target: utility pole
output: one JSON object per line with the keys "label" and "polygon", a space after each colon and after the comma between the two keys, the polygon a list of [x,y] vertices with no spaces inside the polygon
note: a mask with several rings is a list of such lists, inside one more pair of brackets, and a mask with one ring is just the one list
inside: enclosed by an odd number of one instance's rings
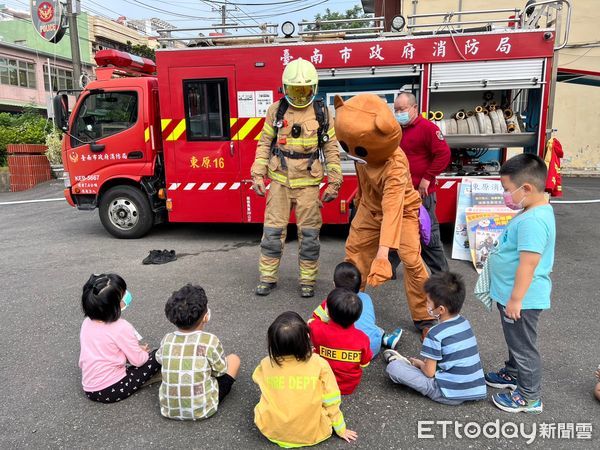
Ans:
{"label": "utility pole", "polygon": [[235,11],[236,8],[229,9],[228,6],[227,0],[224,0],[223,4],[217,8],[213,7],[212,10],[219,13],[221,17],[220,24],[211,24],[216,27],[220,26],[224,28],[221,29],[222,34],[226,34],[226,30],[225,26],[236,25],[236,23],[227,23],[227,13],[231,11]]}
{"label": "utility pole", "polygon": [[[66,0],[66,4],[68,24],[70,35],[71,52],[72,58],[73,70],[74,86],[78,88],[81,78],[81,60],[77,22],[77,14],[79,10],[79,0]],[[77,9],[74,8],[74,2],[76,2]]]}

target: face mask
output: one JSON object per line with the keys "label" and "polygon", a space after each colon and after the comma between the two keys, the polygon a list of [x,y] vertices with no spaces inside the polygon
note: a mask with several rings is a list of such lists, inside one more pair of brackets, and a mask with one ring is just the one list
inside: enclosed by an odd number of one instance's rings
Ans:
{"label": "face mask", "polygon": [[405,112],[401,112],[395,113],[396,120],[403,126],[407,125],[410,121],[410,116],[409,114],[406,110]]}
{"label": "face mask", "polygon": [[522,186],[511,192],[503,192],[503,197],[505,205],[509,208],[513,210],[519,210],[523,208],[522,203],[524,199],[524,198],[519,202],[518,203],[514,202],[513,198],[513,194],[522,188],[524,186]]}
{"label": "face mask", "polygon": [[428,313],[429,315],[437,320],[440,318],[441,314],[434,314],[434,310],[438,308],[437,307],[433,309],[428,309]]}
{"label": "face mask", "polygon": [[124,305],[122,308],[122,310],[124,310],[130,305],[132,301],[132,297],[131,293],[127,290],[126,289],[125,293],[122,298],[122,303],[123,301]]}

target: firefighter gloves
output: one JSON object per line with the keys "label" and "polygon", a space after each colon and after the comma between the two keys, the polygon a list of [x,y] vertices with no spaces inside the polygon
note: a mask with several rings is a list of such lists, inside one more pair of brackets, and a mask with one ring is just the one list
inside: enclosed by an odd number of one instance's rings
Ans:
{"label": "firefighter gloves", "polygon": [[259,177],[255,177],[253,180],[252,190],[253,189],[257,195],[261,196],[265,196],[266,192],[266,187],[263,178]]}

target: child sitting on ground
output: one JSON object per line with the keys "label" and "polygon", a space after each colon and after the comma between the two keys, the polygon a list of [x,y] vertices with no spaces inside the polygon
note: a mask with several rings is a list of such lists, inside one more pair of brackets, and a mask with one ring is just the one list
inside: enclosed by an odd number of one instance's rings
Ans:
{"label": "child sitting on ground", "polygon": [[327,309],[330,320],[326,322],[319,320],[312,320],[309,325],[311,337],[316,353],[325,358],[330,365],[335,375],[340,390],[343,395],[351,394],[359,384],[362,376],[362,369],[368,365],[372,358],[372,354],[369,339],[365,333],[357,329],[354,324],[361,315],[363,305],[356,293],[344,288],[335,288],[328,296],[326,302]]}
{"label": "child sitting on ground", "polygon": [[347,428],[340,408],[341,398],[339,389],[331,369],[325,360],[312,352],[308,326],[297,313],[289,311],[278,316],[268,329],[268,348],[269,356],[263,359],[251,377],[261,390],[261,398],[254,410],[254,421],[261,433],[271,441],[283,447],[311,446],[328,439],[332,434],[332,428],[338,436],[349,442],[357,439],[357,434]]}
{"label": "child sitting on ground", "polygon": [[465,286],[460,276],[450,272],[439,272],[431,276],[424,286],[429,314],[440,322],[431,328],[423,341],[421,353],[425,360],[413,358],[408,360],[392,349],[384,350],[384,357],[388,365],[386,370],[392,381],[409,387],[437,402],[449,405],[457,405],[469,400],[486,399],[486,387],[476,339],[469,322],[459,314],[465,298]]}
{"label": "child sitting on ground", "polygon": [[491,401],[500,409],[509,412],[541,413],[543,409],[541,398],[542,364],[537,342],[537,327],[542,311],[550,308],[552,283],[550,277],[553,267],[556,233],[554,212],[545,195],[547,169],[543,160],[536,155],[524,153],[507,160],[500,170],[501,180],[504,190],[504,202],[509,208],[522,211],[512,219],[498,240],[498,247],[489,255],[490,298],[497,302],[509,358],[499,371],[486,374],[486,383],[491,387],[512,389],[511,391],[494,394]]}
{"label": "child sitting on ground", "polygon": [[[80,334],[80,343],[81,347],[79,365],[82,371],[82,386],[88,399],[104,403],[114,403],[128,398],[144,385],[158,380],[155,376],[160,370],[161,366],[155,359],[155,350],[151,352],[147,345],[140,345],[137,332],[131,324],[120,317],[121,312],[132,299],[125,282],[118,274],[108,274],[92,275],[83,287],[82,306],[85,315]],[[127,366],[128,361],[132,366]]]}
{"label": "child sitting on ground", "polygon": [[[357,294],[362,303],[362,312],[359,318],[354,324],[357,329],[363,331],[369,339],[373,358],[379,353],[382,345],[389,348],[395,348],[398,343],[402,333],[402,328],[397,328],[391,333],[384,333],[384,330],[376,325],[375,313],[372,300],[370,296],[364,292],[360,292],[361,281],[361,275],[355,265],[349,262],[342,262],[335,267],[334,274],[334,284],[336,288],[345,288]],[[315,309],[309,323],[313,320],[329,321],[329,315],[327,309],[327,300],[325,299],[320,306]]]}
{"label": "child sitting on ground", "polygon": [[164,417],[183,420],[194,420],[207,418],[215,414],[219,405],[230,391],[239,370],[240,360],[234,353],[226,356],[218,338],[212,334],[203,331],[204,326],[209,322],[211,315],[204,289],[199,286],[188,284],[172,294],[165,305],[165,312],[167,319],[179,329],[167,334],[162,340],[156,356],[158,361],[162,363],[162,383],[159,390],[161,413]]}

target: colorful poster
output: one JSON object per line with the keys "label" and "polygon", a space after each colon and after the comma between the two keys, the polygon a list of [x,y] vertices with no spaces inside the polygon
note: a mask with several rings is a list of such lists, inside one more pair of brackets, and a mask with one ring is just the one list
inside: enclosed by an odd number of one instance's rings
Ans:
{"label": "colorful poster", "polygon": [[469,240],[469,245],[472,261],[477,271],[481,272],[483,265],[490,253],[497,244],[498,239],[510,221],[518,212],[504,207],[491,207],[487,208],[477,207],[467,208],[465,215],[467,223],[467,233]]}
{"label": "colorful poster", "polygon": [[467,225],[465,213],[466,209],[472,206],[471,187],[471,179],[464,177],[458,189],[457,209],[455,222],[452,252],[452,259],[471,261],[471,255],[469,249],[469,242],[467,232]]}

